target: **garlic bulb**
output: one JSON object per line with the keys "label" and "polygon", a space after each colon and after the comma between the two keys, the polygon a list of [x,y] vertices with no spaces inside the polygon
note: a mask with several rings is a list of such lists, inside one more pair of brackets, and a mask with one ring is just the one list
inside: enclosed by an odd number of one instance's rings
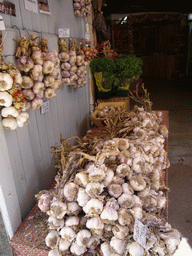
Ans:
{"label": "garlic bulb", "polygon": [[34,64],[37,64],[42,65],[43,63],[43,57],[42,59],[43,56],[41,51],[33,51],[33,52],[31,56],[32,61],[33,59]]}
{"label": "garlic bulb", "polygon": [[60,201],[53,201],[50,206],[50,215],[56,218],[61,219],[64,217],[67,212],[67,207],[66,203],[64,203]]}
{"label": "garlic bulb", "polygon": [[61,69],[68,71],[69,71],[71,67],[70,63],[67,62],[63,62],[61,65]]}
{"label": "garlic bulb", "polygon": [[79,218],[76,216],[71,216],[67,217],[65,222],[65,226],[70,227],[72,227],[74,230],[77,226],[78,228],[79,222]]}
{"label": "garlic bulb", "polygon": [[29,57],[25,56],[22,56],[18,58],[17,61],[17,67],[22,71],[26,72],[26,73],[30,71],[30,69],[32,69],[34,65],[34,64],[33,60]]}
{"label": "garlic bulb", "polygon": [[118,219],[118,214],[116,210],[110,207],[105,207],[102,212],[100,216],[100,217],[103,221],[103,222],[108,224],[112,223]]}
{"label": "garlic bulb", "polygon": [[33,87],[33,91],[36,95],[37,94],[44,88],[44,83],[42,82],[35,82]]}
{"label": "garlic bulb", "polygon": [[43,101],[41,98],[34,98],[32,102],[31,101],[31,106],[32,110],[36,110],[40,109],[41,105],[42,107]]}
{"label": "garlic bulb", "polygon": [[54,98],[56,95],[56,93],[54,89],[52,88],[47,88],[45,91],[45,97],[49,99]]}
{"label": "garlic bulb", "polygon": [[17,118],[16,116],[16,120],[18,127],[22,127],[27,123],[29,116],[30,115],[26,112],[21,112]]}
{"label": "garlic bulb", "polygon": [[103,205],[102,201],[98,200],[100,199],[91,198],[86,204],[83,208],[83,211],[89,216],[93,216],[101,213],[103,209]]}
{"label": "garlic bulb", "polygon": [[87,220],[86,225],[87,228],[91,230],[92,229],[99,229],[103,230],[104,228],[104,224],[100,217],[96,216],[93,217]]}
{"label": "garlic bulb", "polygon": [[114,253],[123,254],[124,250],[125,250],[126,242],[125,240],[119,239],[118,238],[114,236],[114,237],[111,238],[110,244],[111,248],[116,252]]}
{"label": "garlic bulb", "polygon": [[44,83],[46,87],[50,87],[54,85],[55,81],[54,77],[53,77],[49,75],[48,75],[44,77],[43,82]]}
{"label": "garlic bulb", "polygon": [[76,255],[81,255],[86,252],[86,246],[80,246],[75,242],[73,242],[70,248],[70,252]]}
{"label": "garlic bulb", "polygon": [[111,195],[113,197],[118,198],[122,193],[122,186],[119,184],[110,184],[108,187],[108,191],[109,195]]}
{"label": "garlic bulb", "polygon": [[62,252],[66,252],[69,248],[71,244],[71,242],[67,240],[61,238],[59,241],[59,251]]}
{"label": "garlic bulb", "polygon": [[0,106],[10,107],[12,105],[12,101],[13,99],[11,95],[7,92],[0,92]]}
{"label": "garlic bulb", "polygon": [[89,240],[86,246],[88,249],[95,250],[98,245],[99,245],[100,241],[100,239],[92,236]]}
{"label": "garlic bulb", "polygon": [[134,199],[133,196],[129,194],[124,193],[118,198],[118,202],[121,207],[126,208],[132,208],[135,202],[134,203]]}
{"label": "garlic bulb", "polygon": [[62,81],[58,79],[56,80],[55,80],[53,85],[51,85],[51,88],[54,90],[58,90],[62,85]]}
{"label": "garlic bulb", "polygon": [[4,91],[8,90],[12,87],[13,81],[12,77],[7,73],[1,72],[0,75],[0,91]]}
{"label": "garlic bulb", "polygon": [[59,55],[59,57],[60,61],[65,62],[67,62],[69,59],[69,54],[66,52],[61,52]]}
{"label": "garlic bulb", "polygon": [[120,166],[119,164],[116,170],[116,174],[120,177],[122,178],[127,177],[129,179],[131,179],[132,175],[133,172],[129,166],[130,165],[125,164],[121,164]]}
{"label": "garlic bulb", "polygon": [[77,202],[71,202],[67,203],[67,205],[68,215],[76,215],[80,212],[81,208]]}
{"label": "garlic bulb", "polygon": [[78,190],[79,186],[74,183],[70,182],[70,183],[65,184],[63,192],[65,197],[67,200],[68,201],[72,202],[73,201],[77,198]]}
{"label": "garlic bulb", "polygon": [[58,242],[58,236],[59,238],[57,231],[52,231],[46,236],[45,241],[46,245],[51,248],[55,248],[57,246]]}
{"label": "garlic bulb", "polygon": [[129,232],[129,228],[126,226],[122,226],[118,224],[117,224],[112,227],[112,231],[115,237],[119,239],[123,239],[122,240],[126,238],[128,236]]}
{"label": "garlic bulb", "polygon": [[145,256],[145,251],[141,245],[139,243],[135,242],[130,242],[129,244],[128,242],[127,248],[126,248],[130,255],[131,256]]}
{"label": "garlic bulb", "polygon": [[38,65],[34,65],[34,66],[30,71],[30,75],[31,79],[35,80],[35,81],[39,79],[39,78],[42,74],[43,70],[42,65],[36,64]]}
{"label": "garlic bulb", "polygon": [[81,172],[77,173],[75,177],[74,182],[78,185],[85,188],[87,185],[89,181],[88,174],[85,172]]}
{"label": "garlic bulb", "polygon": [[115,198],[111,197],[113,198],[110,198],[107,202],[105,206],[108,207],[110,207],[117,211],[119,210],[119,206],[118,202]]}
{"label": "garlic bulb", "polygon": [[75,239],[76,235],[75,231],[73,229],[69,227],[63,227],[60,231],[59,233],[63,239],[67,240],[67,241],[71,242]]}
{"label": "garlic bulb", "polygon": [[90,199],[90,197],[85,190],[86,189],[84,189],[80,187],[78,191],[77,200],[77,201],[79,205],[79,206],[84,207],[86,204]]}
{"label": "garlic bulb", "polygon": [[96,197],[102,193],[104,188],[104,185],[101,183],[95,182],[91,182],[93,183],[88,183],[85,190],[86,190],[86,193],[91,197]]}
{"label": "garlic bulb", "polygon": [[135,174],[130,181],[130,184],[132,188],[136,191],[141,191],[146,187],[146,183],[141,174]]}
{"label": "garlic bulb", "polygon": [[8,107],[4,107],[1,111],[2,118],[3,117],[15,117],[15,118],[19,116],[19,111],[15,108],[12,106]]}
{"label": "garlic bulb", "polygon": [[[64,225],[64,219],[58,219],[52,216],[51,215],[48,219],[48,223],[49,229],[51,229],[60,230]],[[47,210],[43,210],[46,212],[49,208],[49,206],[45,208]]]}
{"label": "garlic bulb", "polygon": [[87,171],[89,174],[89,181],[92,182],[101,182],[105,177],[105,173],[106,169],[105,165],[101,165],[98,169],[95,165],[91,165],[87,170]]}
{"label": "garlic bulb", "polygon": [[29,89],[33,87],[33,80],[28,76],[22,76],[22,79],[21,88]]}
{"label": "garlic bulb", "polygon": [[17,123],[15,118],[13,117],[7,117],[2,120],[2,125],[7,129],[11,130],[15,130],[17,127]]}
{"label": "garlic bulb", "polygon": [[128,226],[128,227],[132,225],[133,223],[133,217],[129,209],[121,208],[118,213],[118,221],[120,225],[124,226]]}
{"label": "garlic bulb", "polygon": [[44,61],[43,63],[42,70],[44,74],[49,74],[53,72],[54,68],[54,63],[53,62],[48,60],[49,61]]}
{"label": "garlic bulb", "polygon": [[31,100],[30,101],[34,99],[35,95],[33,91],[30,89],[24,89],[23,92],[27,100]]}
{"label": "garlic bulb", "polygon": [[60,254],[57,248],[52,249],[50,252],[49,250],[48,256],[60,256]]}
{"label": "garlic bulb", "polygon": [[91,234],[88,230],[84,229],[83,229],[77,233],[76,237],[76,241],[77,245],[82,246],[86,246],[88,244],[90,237],[91,239]]}

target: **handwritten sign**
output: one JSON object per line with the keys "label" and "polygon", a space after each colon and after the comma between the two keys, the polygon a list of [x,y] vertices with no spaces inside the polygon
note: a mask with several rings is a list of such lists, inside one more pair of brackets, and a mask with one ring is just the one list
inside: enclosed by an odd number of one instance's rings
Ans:
{"label": "handwritten sign", "polygon": [[137,219],[135,219],[134,230],[134,232],[133,237],[136,242],[138,242],[144,249],[146,246],[146,239],[147,227],[143,224]]}
{"label": "handwritten sign", "polygon": [[43,114],[48,111],[49,111],[49,101],[47,101],[43,103],[41,107],[41,114]]}

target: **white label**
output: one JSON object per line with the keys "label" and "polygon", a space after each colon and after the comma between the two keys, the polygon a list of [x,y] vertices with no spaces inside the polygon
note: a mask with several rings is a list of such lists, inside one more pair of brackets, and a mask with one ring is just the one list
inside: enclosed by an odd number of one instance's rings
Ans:
{"label": "white label", "polygon": [[3,18],[0,14],[0,30],[5,30],[5,26],[4,23]]}
{"label": "white label", "polygon": [[68,28],[64,28],[63,31],[63,37],[70,37],[70,29]]}
{"label": "white label", "polygon": [[58,29],[58,34],[59,38],[63,38],[63,29]]}
{"label": "white label", "polygon": [[43,114],[48,111],[49,111],[49,101],[47,101],[43,103],[41,107],[41,114]]}
{"label": "white label", "polygon": [[133,236],[134,240],[140,244],[141,246],[145,248],[146,246],[146,239],[147,227],[143,224],[137,219],[135,219],[134,229],[134,233]]}
{"label": "white label", "polygon": [[88,40],[90,39],[90,35],[87,31],[85,34],[85,39]]}
{"label": "white label", "polygon": [[38,5],[37,0],[25,0],[25,9],[31,11],[36,12],[34,13],[38,13]]}

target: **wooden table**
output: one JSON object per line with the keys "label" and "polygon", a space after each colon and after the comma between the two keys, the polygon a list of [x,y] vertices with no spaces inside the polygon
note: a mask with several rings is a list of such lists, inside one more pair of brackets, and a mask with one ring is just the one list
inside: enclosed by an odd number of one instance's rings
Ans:
{"label": "wooden table", "polygon": [[[46,223],[47,217],[46,213],[41,212],[36,204],[27,217],[24,221],[20,226],[10,241],[10,245],[13,251],[14,256],[38,256],[43,255],[48,256],[49,248],[45,244],[45,238],[48,232]],[[104,128],[98,129],[95,125],[87,132],[87,136],[91,138],[96,137],[94,136],[100,137],[104,136]],[[169,128],[169,111],[163,111],[163,120],[162,124],[164,124]],[[166,206],[162,213],[162,217],[165,217],[168,221],[168,192],[166,192],[167,200]],[[163,180],[168,187],[168,171],[164,169],[163,174]],[[165,150],[168,151],[168,138],[165,141]]]}

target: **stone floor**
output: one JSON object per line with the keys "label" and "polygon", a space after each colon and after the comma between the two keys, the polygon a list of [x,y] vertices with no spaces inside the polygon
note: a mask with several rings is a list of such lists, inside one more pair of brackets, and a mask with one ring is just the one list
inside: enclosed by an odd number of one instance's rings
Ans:
{"label": "stone floor", "polygon": [[[174,256],[192,256],[192,191],[191,187],[192,181],[192,81],[185,79],[180,79],[169,81],[151,78],[143,78],[145,88],[146,88],[149,93],[150,98],[153,103],[153,110],[169,110],[169,133],[168,148],[169,158],[171,165],[168,171],[168,184],[170,189],[169,196],[169,212],[168,219],[173,228],[175,228],[179,230],[184,238],[179,249]],[[0,256],[11,256],[12,254],[9,246],[8,241],[1,217],[0,220]],[[135,104],[131,99],[131,105]]]}

